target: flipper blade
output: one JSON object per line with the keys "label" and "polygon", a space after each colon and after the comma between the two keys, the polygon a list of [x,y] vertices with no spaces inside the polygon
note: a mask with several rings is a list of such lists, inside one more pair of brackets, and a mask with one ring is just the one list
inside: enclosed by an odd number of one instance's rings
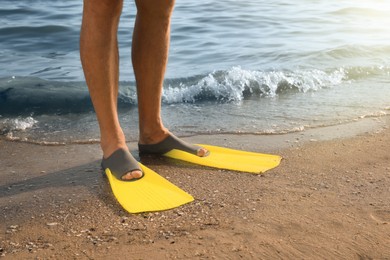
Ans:
{"label": "flipper blade", "polygon": [[194,200],[192,196],[179,188],[152,170],[141,164],[140,165],[145,175],[142,179],[130,182],[118,180],[111,172],[110,169],[106,169],[106,174],[109,180],[110,185],[114,195],[122,207],[127,211],[131,213],[138,213],[145,212],[160,211],[174,208],[190,202]]}
{"label": "flipper blade", "polygon": [[198,145],[205,148],[211,152],[207,157],[200,157],[178,150],[173,150],[163,155],[163,156],[197,164],[222,169],[259,174],[276,167],[279,165],[282,158],[278,155],[274,155],[251,152],[232,149],[215,146],[200,144]]}

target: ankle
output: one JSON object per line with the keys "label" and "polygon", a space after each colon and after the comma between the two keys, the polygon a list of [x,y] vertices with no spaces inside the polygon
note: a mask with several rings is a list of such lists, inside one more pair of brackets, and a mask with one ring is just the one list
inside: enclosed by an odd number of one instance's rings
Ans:
{"label": "ankle", "polygon": [[104,137],[102,136],[100,144],[102,149],[104,158],[107,158],[118,149],[121,148],[128,149],[127,147],[125,138],[123,134],[121,135],[109,137]]}
{"label": "ankle", "polygon": [[139,142],[141,144],[155,144],[160,142],[169,136],[169,130],[164,127],[159,129],[158,129],[150,131],[148,128],[149,131],[140,131]]}

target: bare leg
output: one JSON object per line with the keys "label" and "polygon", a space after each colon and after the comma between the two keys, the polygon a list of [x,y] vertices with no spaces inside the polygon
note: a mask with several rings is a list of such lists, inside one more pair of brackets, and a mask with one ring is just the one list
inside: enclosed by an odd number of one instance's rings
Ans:
{"label": "bare leg", "polygon": [[[100,128],[101,136],[101,145],[103,152],[103,156],[106,158],[119,148],[123,148],[128,149],[125,141],[125,137],[119,123],[117,111],[118,84],[119,78],[119,62],[117,40],[117,33],[118,25],[123,3],[123,0],[101,0],[97,1],[89,0],[84,0],[83,20],[82,24],[80,40],[80,53],[85,76],[92,100],[97,116]],[[133,171],[125,176],[124,179],[138,178],[142,176],[141,171]]]}
{"label": "bare leg", "polygon": [[[133,37],[132,50],[132,59],[137,85],[139,116],[139,127],[140,133],[139,142],[142,144],[151,144],[160,142],[169,135],[169,131],[164,127],[161,117],[161,99],[164,76],[167,64],[170,38],[170,20],[174,5],[174,0],[136,0],[137,9],[137,13]],[[202,156],[206,154],[207,150],[201,149],[198,155]]]}
{"label": "bare leg", "polygon": [[168,136],[168,131],[163,125],[161,118],[161,102],[162,88],[168,56],[170,25],[170,19],[174,4],[174,0],[136,0],[137,9],[137,13],[133,37],[132,52],[132,58],[135,75],[137,83],[137,89],[139,113],[140,143],[146,144],[159,142]]}

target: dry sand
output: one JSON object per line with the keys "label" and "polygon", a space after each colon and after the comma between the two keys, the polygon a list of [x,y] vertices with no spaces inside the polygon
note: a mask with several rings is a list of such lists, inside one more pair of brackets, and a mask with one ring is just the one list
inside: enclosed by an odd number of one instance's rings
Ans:
{"label": "dry sand", "polygon": [[255,151],[276,153],[282,155],[284,159],[279,167],[260,175],[217,170],[181,163],[166,159],[142,158],[142,162],[197,198],[194,202],[170,211],[132,215],[123,211],[113,197],[106,179],[102,175],[99,166],[101,153],[97,145],[44,146],[0,140],[0,255],[5,259],[240,259],[390,259],[390,139],[389,118],[384,117],[379,124],[357,122],[353,124],[278,136],[221,135],[192,137],[187,140],[214,144]]}

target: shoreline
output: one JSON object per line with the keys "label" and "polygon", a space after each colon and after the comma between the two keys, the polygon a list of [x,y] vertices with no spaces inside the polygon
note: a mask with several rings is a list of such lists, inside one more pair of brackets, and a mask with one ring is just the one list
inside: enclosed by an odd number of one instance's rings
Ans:
{"label": "shoreline", "polygon": [[[283,144],[284,139],[287,143],[291,139],[295,139],[294,143],[302,139],[303,142],[312,141],[317,141],[330,140],[340,138],[346,138],[370,132],[375,132],[387,127],[390,116],[386,114],[378,117],[365,117],[332,125],[322,126],[307,127],[301,130],[277,133],[260,133],[222,132],[196,133],[183,135],[179,135],[181,138],[198,143],[205,142],[210,142],[210,139],[217,142],[213,145],[226,145],[226,140],[231,138],[234,145],[240,145],[240,143],[233,141],[238,137],[246,137],[265,142],[268,149],[275,150],[290,147]],[[65,141],[53,141],[27,140],[21,137],[14,137],[12,133],[5,135],[0,135],[0,141],[30,144],[32,145],[53,146],[82,145],[94,145],[99,144],[99,139],[78,140],[69,142]],[[134,147],[133,151],[137,149],[136,141],[132,137],[127,143],[129,147]],[[268,139],[273,139],[270,145],[268,145]]]}
{"label": "shoreline", "polygon": [[[68,259],[81,258],[92,259],[117,258],[127,255],[137,259],[157,258],[164,259],[180,258],[201,259],[205,258],[244,259],[294,258],[311,259],[326,258],[338,259],[353,258],[372,259],[390,259],[390,227],[390,156],[390,118],[384,116],[382,120],[362,120],[352,124],[316,129],[284,135],[253,136],[249,135],[202,135],[183,138],[189,141],[200,143],[209,143],[240,149],[279,154],[284,158],[280,166],[261,175],[256,175],[206,168],[161,158],[142,158],[142,162],[195,197],[194,202],[172,210],[134,215],[124,212],[113,197],[106,179],[100,173],[100,149],[98,144],[46,146],[0,140],[0,157],[3,170],[0,174],[0,255],[7,259],[55,258]],[[128,145],[132,151],[137,143],[132,142]]]}

